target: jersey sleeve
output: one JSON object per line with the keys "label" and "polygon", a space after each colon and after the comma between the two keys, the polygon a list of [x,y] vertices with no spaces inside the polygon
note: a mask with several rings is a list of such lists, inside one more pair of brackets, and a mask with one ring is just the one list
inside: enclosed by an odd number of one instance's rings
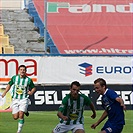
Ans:
{"label": "jersey sleeve", "polygon": [[58,111],[62,112],[66,109],[67,105],[67,101],[66,96],[62,101],[62,103],[59,107]]}
{"label": "jersey sleeve", "polygon": [[15,76],[13,76],[8,83],[11,87],[13,85],[15,80]]}
{"label": "jersey sleeve", "polygon": [[31,78],[30,81],[29,87],[32,89],[36,86],[34,84]]}
{"label": "jersey sleeve", "polygon": [[118,96],[119,97],[117,93],[113,90],[109,90],[109,93],[107,94],[110,98],[111,99],[115,100]]}

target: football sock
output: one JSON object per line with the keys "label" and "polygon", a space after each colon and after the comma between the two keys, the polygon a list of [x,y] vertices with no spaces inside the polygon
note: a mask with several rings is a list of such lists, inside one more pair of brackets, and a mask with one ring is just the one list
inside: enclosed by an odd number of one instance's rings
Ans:
{"label": "football sock", "polygon": [[18,131],[16,132],[21,132],[24,122],[24,119],[19,119],[18,126]]}

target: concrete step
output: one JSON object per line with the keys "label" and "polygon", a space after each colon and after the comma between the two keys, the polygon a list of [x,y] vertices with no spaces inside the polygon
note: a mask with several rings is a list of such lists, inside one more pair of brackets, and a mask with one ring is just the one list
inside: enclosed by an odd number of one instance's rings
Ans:
{"label": "concrete step", "polygon": [[35,54],[44,54],[44,44],[42,43],[33,42],[31,43],[17,43],[15,46],[15,53],[19,52],[19,54],[26,53],[32,54],[30,53]]}
{"label": "concrete step", "polygon": [[12,10],[2,10],[1,14],[2,18],[2,19],[6,19],[12,21],[14,20],[19,21],[29,21],[29,17],[30,17],[28,13],[27,14],[26,10],[20,10],[16,11]]}
{"label": "concrete step", "polygon": [[2,10],[1,22],[4,26],[4,30],[5,34],[9,35],[9,40],[10,44],[14,46],[14,52],[18,54],[25,54],[23,53],[32,54],[43,54],[44,52],[44,42],[40,43],[39,41],[40,35],[37,31],[34,30],[34,23],[30,21],[28,13],[24,10]]}

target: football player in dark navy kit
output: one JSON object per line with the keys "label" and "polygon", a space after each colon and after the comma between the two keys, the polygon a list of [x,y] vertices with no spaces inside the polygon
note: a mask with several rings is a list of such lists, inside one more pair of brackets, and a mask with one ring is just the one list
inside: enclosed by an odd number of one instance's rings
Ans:
{"label": "football player in dark navy kit", "polygon": [[102,100],[102,105],[104,109],[105,110],[100,118],[96,123],[92,124],[91,128],[95,129],[107,116],[108,118],[108,119],[99,133],[121,133],[125,124],[124,115],[124,111],[122,110],[126,110],[126,106],[124,104],[123,100],[118,95],[115,91],[108,88],[107,89],[106,82],[104,79],[100,78],[99,78],[94,81],[94,88],[96,92],[100,95],[102,95],[102,97],[101,102]]}

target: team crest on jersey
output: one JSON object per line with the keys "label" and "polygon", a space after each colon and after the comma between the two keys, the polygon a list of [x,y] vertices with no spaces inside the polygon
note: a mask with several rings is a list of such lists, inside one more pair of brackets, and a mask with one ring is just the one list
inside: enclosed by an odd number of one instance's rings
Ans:
{"label": "team crest on jersey", "polygon": [[78,117],[78,115],[76,114],[69,114],[69,118],[72,120],[76,120]]}
{"label": "team crest on jersey", "polygon": [[113,130],[109,127],[106,129],[111,133],[112,131]]}
{"label": "team crest on jersey", "polygon": [[23,94],[25,87],[21,85],[16,85],[16,93],[20,95],[21,94]]}
{"label": "team crest on jersey", "polygon": [[75,109],[70,109],[69,117],[71,120],[75,120],[78,119],[78,116],[80,109],[73,108]]}

